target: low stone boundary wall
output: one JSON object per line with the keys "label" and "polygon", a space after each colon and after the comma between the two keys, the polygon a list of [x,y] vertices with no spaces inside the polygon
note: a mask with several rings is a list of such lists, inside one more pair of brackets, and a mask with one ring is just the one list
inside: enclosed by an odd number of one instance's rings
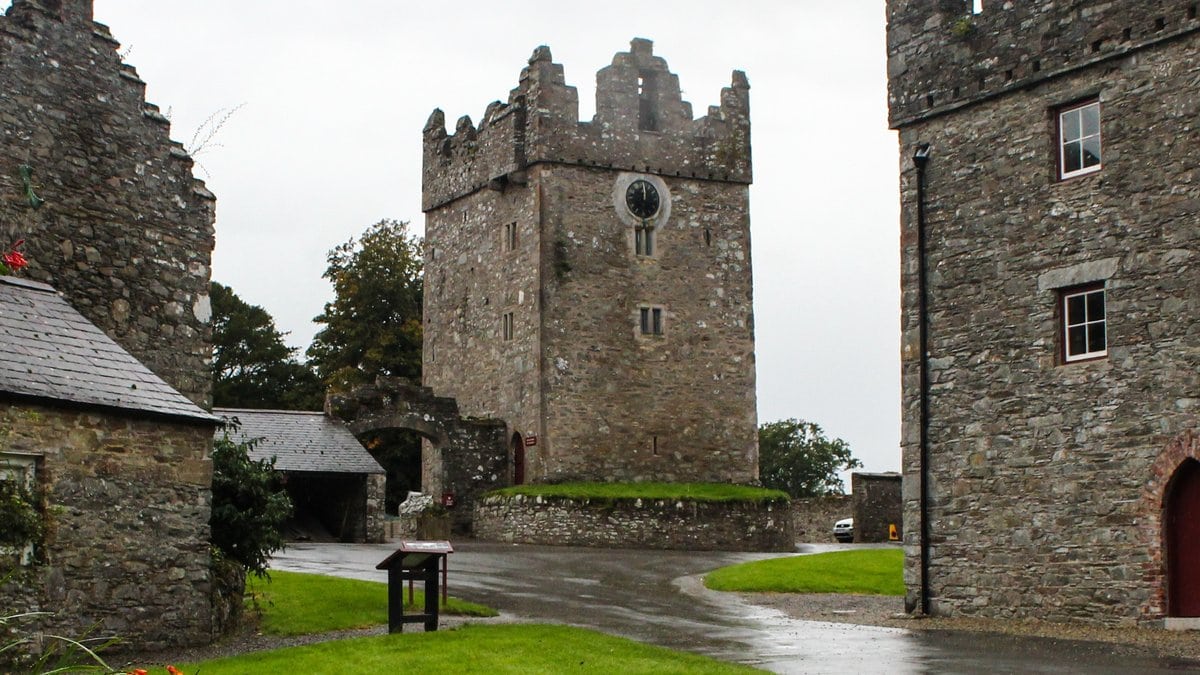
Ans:
{"label": "low stone boundary wall", "polygon": [[793,551],[795,546],[790,503],[786,501],[762,502],[743,501],[723,502],[637,499],[584,500],[552,497],[494,496],[484,497],[474,508],[474,530],[476,538],[515,543],[630,548],[750,551]]}
{"label": "low stone boundary wall", "polygon": [[802,543],[835,543],[832,531],[835,521],[854,516],[854,507],[851,495],[831,495],[819,497],[794,499],[792,504],[796,541]]}

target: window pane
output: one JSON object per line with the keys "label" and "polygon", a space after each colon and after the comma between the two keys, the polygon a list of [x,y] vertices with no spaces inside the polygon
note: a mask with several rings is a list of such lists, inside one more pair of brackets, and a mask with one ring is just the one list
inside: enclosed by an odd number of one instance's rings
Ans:
{"label": "window pane", "polygon": [[645,229],[645,255],[650,256],[654,255],[654,230],[650,229]]}
{"label": "window pane", "polygon": [[642,334],[648,334],[650,331],[650,320],[649,315],[650,313],[648,308],[641,308],[640,313],[640,330]]}
{"label": "window pane", "polygon": [[653,317],[653,333],[656,335],[662,335],[662,310],[657,308],[652,311]]}
{"label": "window pane", "polygon": [[1065,175],[1073,172],[1078,171],[1082,168],[1081,157],[1081,145],[1079,141],[1066,143],[1063,148],[1063,165],[1062,170]]}
{"label": "window pane", "polygon": [[1086,326],[1076,326],[1068,329],[1067,336],[1068,336],[1067,353],[1068,356],[1078,356],[1086,351]]}
{"label": "window pane", "polygon": [[1104,295],[1103,291],[1099,291],[1087,294],[1087,319],[1090,321],[1098,321],[1104,319]]}
{"label": "window pane", "polygon": [[1061,126],[1062,140],[1065,142],[1077,140],[1081,137],[1080,128],[1080,119],[1078,110],[1067,111],[1061,114]]}
{"label": "window pane", "polygon": [[1100,111],[1098,103],[1093,103],[1079,110],[1081,118],[1080,129],[1082,136],[1099,135],[1100,131],[1099,116]]}
{"label": "window pane", "polygon": [[1082,140],[1082,167],[1088,167],[1095,166],[1101,163],[1101,159],[1100,136],[1092,136]]}
{"label": "window pane", "polygon": [[1067,325],[1074,325],[1083,323],[1086,319],[1085,314],[1085,301],[1083,295],[1074,295],[1068,297],[1066,301],[1067,317]]}
{"label": "window pane", "polygon": [[1106,335],[1105,324],[1101,322],[1088,325],[1088,352],[1100,352],[1106,350]]}
{"label": "window pane", "polygon": [[635,250],[637,255],[645,255],[644,240],[644,230],[640,228],[635,228]]}

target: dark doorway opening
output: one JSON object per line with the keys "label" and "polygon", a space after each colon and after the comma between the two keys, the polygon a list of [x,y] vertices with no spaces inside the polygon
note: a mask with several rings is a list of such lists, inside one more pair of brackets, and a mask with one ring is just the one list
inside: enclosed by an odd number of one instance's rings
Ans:
{"label": "dark doorway opening", "polygon": [[1168,615],[1174,617],[1200,617],[1200,463],[1193,459],[1187,459],[1178,468],[1168,485],[1165,503],[1165,538],[1167,545]]}
{"label": "dark doorway opening", "polygon": [[405,500],[410,491],[417,492],[421,491],[421,434],[410,429],[386,428],[368,431],[360,435],[358,439],[386,472],[385,508],[386,514],[397,515],[399,504]]}
{"label": "dark doorway opening", "polygon": [[310,541],[334,541],[347,542],[362,541],[365,537],[365,515],[366,479],[365,474],[310,472],[287,472],[286,489],[293,503],[293,516],[287,526],[287,538]]}
{"label": "dark doorway opening", "polygon": [[525,447],[524,440],[519,432],[514,432],[512,439],[513,485],[521,485],[525,483]]}

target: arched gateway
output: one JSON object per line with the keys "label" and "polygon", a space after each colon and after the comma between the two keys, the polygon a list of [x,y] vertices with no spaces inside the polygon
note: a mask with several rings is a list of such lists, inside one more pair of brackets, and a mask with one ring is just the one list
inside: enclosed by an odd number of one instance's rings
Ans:
{"label": "arched gateway", "polygon": [[342,420],[355,435],[388,429],[404,429],[414,431],[423,437],[421,460],[421,490],[450,507],[455,529],[470,530],[472,507],[482,493],[509,485],[509,453],[506,424],[502,420],[482,418],[462,418],[455,399],[435,396],[430,388],[422,387],[402,378],[381,377],[372,385],[360,386],[349,392],[327,395],[325,407],[327,414]]}
{"label": "arched gateway", "polygon": [[1200,461],[1189,458],[1181,464],[1169,483],[1164,502],[1164,537],[1167,549],[1167,608],[1169,617],[1200,618]]}

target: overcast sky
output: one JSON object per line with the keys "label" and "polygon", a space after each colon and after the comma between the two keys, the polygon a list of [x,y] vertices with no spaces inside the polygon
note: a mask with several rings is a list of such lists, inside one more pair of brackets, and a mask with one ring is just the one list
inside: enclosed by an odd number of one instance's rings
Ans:
{"label": "overcast sky", "polygon": [[898,159],[895,134],[886,128],[885,4],[878,0],[788,0],[731,3],[694,0],[642,2],[408,2],[397,0],[95,0],[95,19],[107,24],[148,86],[148,100],[171,112],[173,138],[186,144],[208,116],[243,104],[199,157],[196,172],[218,197],[213,278],[271,313],[294,347],[306,348],[316,327],[311,321],[332,294],[322,275],[327,251],[382,218],[410,220],[418,234],[424,229],[420,203],[421,130],[434,107],[444,109],[450,130],[462,114],[479,121],[488,102],[506,97],[535,46],[546,44],[580,95],[581,117],[592,118],[596,72],[635,37],[653,39],[655,55],[664,56],[698,115],[715,103],[735,68],[749,76],[755,181],[750,191],[757,342],[758,411],[761,423],[795,416],[821,424],[829,435],[845,439],[870,471],[899,470]]}

